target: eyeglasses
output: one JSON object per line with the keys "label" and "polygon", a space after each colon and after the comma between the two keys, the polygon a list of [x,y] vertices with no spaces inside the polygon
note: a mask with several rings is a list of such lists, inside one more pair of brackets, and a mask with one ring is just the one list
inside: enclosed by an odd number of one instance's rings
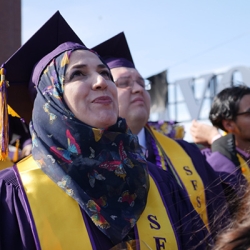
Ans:
{"label": "eyeglasses", "polygon": [[142,87],[142,88],[147,90],[151,88],[149,88],[150,82],[146,79],[142,78],[138,78],[135,80],[134,80],[130,77],[122,77],[118,78],[115,82],[115,83],[118,88],[133,88],[133,87],[135,83],[135,82]]}
{"label": "eyeglasses", "polygon": [[250,116],[250,110],[236,114],[236,116],[245,115],[246,115]]}

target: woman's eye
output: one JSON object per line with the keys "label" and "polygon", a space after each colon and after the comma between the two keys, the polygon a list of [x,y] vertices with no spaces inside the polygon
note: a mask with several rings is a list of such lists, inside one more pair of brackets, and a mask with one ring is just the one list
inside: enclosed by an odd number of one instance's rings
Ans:
{"label": "woman's eye", "polygon": [[105,71],[107,70],[103,71],[100,73],[106,80],[110,80],[111,79],[111,75],[110,75],[109,71]]}
{"label": "woman's eye", "polygon": [[75,77],[84,76],[86,75],[84,74],[80,71],[75,71],[71,74],[70,78],[71,80],[75,78]]}

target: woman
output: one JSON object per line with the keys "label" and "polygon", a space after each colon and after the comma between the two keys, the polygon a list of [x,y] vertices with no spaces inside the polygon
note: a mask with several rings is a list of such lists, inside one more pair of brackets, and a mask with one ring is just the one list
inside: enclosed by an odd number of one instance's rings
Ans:
{"label": "woman", "polygon": [[117,245],[117,249],[122,249],[123,245],[133,244],[135,249],[187,249],[194,247],[204,250],[210,241],[205,228],[190,204],[188,199],[171,174],[147,163],[140,149],[137,138],[128,130],[125,120],[118,117],[117,91],[108,67],[94,52],[79,44],[68,42],[61,45],[42,59],[35,67],[32,78],[37,87],[37,94],[34,105],[32,120],[30,127],[33,145],[32,156],[26,158],[13,167],[0,172],[0,249],[109,249]]}

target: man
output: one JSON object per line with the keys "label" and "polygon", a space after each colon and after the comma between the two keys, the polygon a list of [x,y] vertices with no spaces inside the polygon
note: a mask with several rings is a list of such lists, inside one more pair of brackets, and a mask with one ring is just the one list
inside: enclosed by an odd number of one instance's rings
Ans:
{"label": "man", "polygon": [[[249,130],[250,122],[250,88],[246,86],[232,86],[234,87],[227,88],[218,93],[213,101],[209,116],[209,118],[213,125],[213,127],[208,125],[202,124],[194,121],[191,128],[191,133],[195,142],[198,143],[204,143],[211,144],[211,150],[206,148],[203,152],[206,156],[207,160],[214,169],[220,176],[228,190],[238,190],[246,180],[249,182],[250,178],[249,162],[250,158],[250,134]],[[218,128],[226,132],[226,136],[221,136],[218,131]]]}
{"label": "man", "polygon": [[139,142],[146,155],[147,160],[155,164],[160,168],[165,169],[172,172],[175,177],[177,182],[186,190],[194,207],[203,220],[204,224],[214,233],[220,228],[220,223],[218,219],[215,223],[214,216],[217,210],[224,206],[224,194],[216,174],[204,159],[198,148],[182,140],[175,141],[161,134],[148,126],[147,122],[149,118],[150,106],[150,97],[145,88],[145,82],[143,78],[135,67],[124,33],[121,33],[93,48],[99,54],[103,57],[110,68],[115,82],[118,89],[119,111],[119,115],[126,119],[128,125],[134,134],[138,135]]}

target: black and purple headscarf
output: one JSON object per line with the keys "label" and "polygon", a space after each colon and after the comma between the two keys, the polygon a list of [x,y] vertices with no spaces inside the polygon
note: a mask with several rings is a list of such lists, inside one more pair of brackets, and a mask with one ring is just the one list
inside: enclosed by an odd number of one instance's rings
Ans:
{"label": "black and purple headscarf", "polygon": [[73,50],[88,50],[85,46],[68,42],[61,45],[45,57],[37,64],[33,74],[32,81],[37,85],[37,94],[34,105],[32,120],[30,124],[33,146],[32,155],[43,171],[59,186],[81,206],[97,227],[115,243],[120,242],[135,224],[146,206],[149,183],[146,161],[139,145],[137,138],[129,130],[124,119],[118,118],[117,123],[106,129],[94,128],[78,120],[67,106],[63,99],[64,83],[64,76]]}

